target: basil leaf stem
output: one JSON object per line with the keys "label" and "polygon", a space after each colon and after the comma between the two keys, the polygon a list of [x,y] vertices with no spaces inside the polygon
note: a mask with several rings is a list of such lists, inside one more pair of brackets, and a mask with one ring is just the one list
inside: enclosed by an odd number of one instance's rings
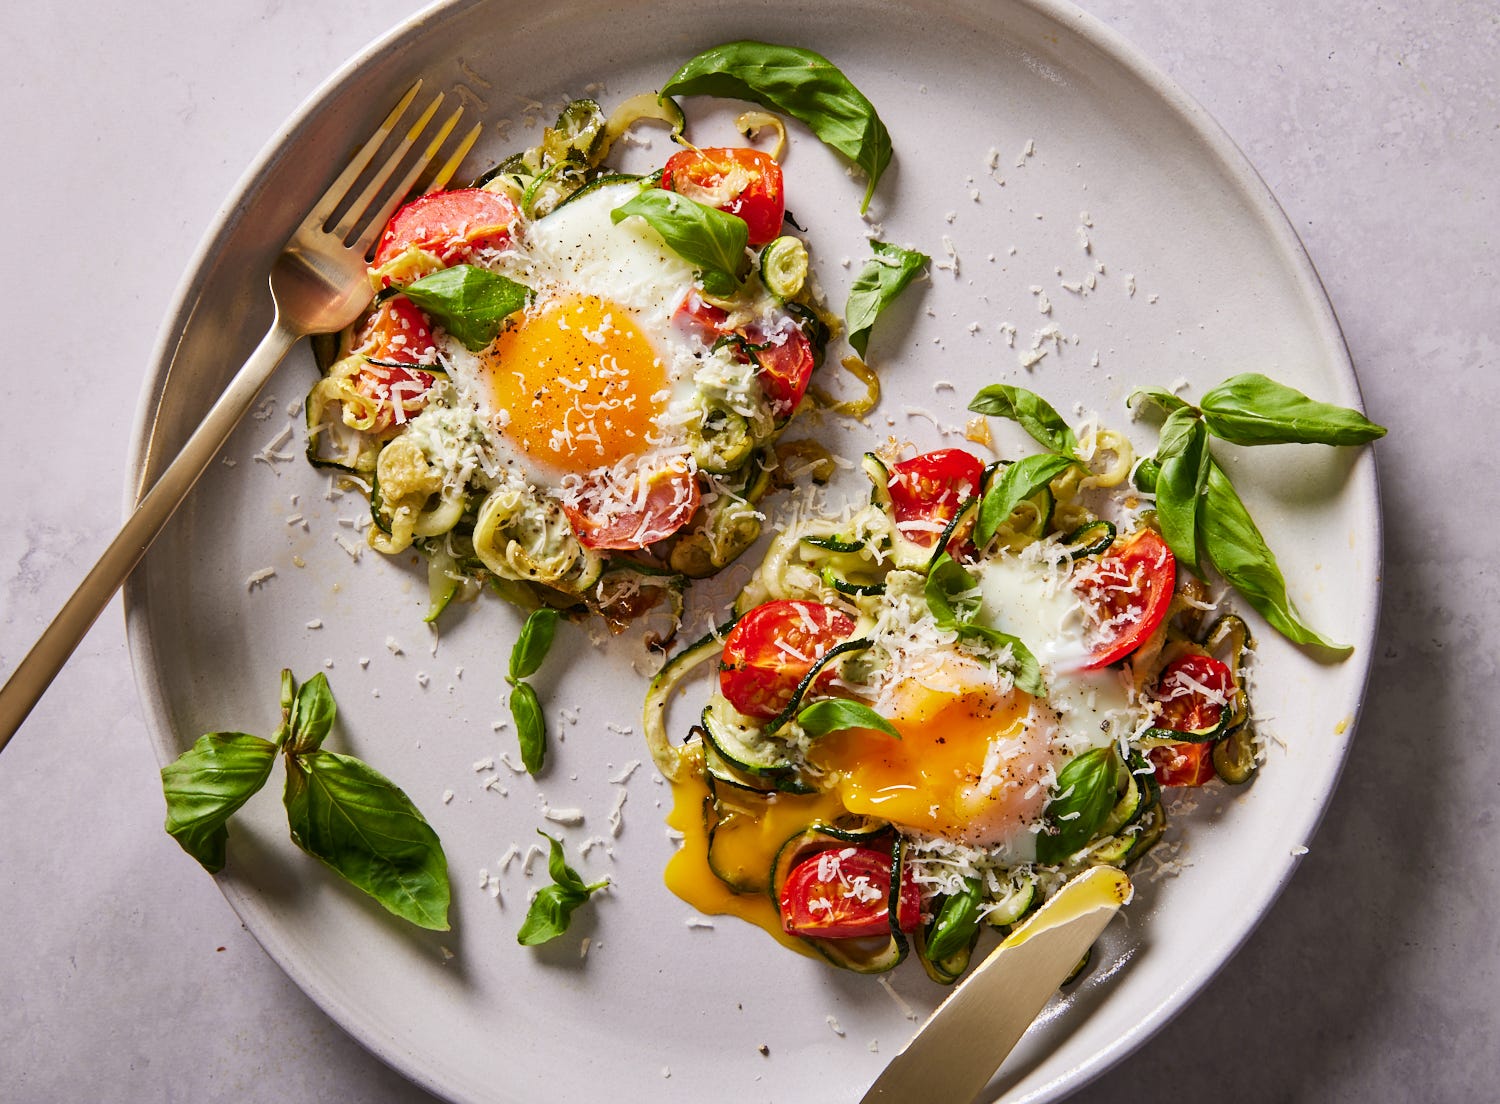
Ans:
{"label": "basil leaf stem", "polygon": [[505,277],[471,265],[460,264],[426,276],[405,287],[401,293],[417,306],[431,315],[455,338],[471,351],[479,351],[491,343],[501,331],[507,318],[524,308],[531,293],[529,288]]}
{"label": "basil leaf stem", "polygon": [[1219,572],[1271,625],[1293,642],[1321,647],[1339,656],[1348,655],[1354,649],[1329,640],[1305,624],[1296,613],[1288,596],[1284,579],[1275,558],[1227,476],[1216,461],[1210,461],[1202,509],[1199,514],[1199,534],[1204,552]]}
{"label": "basil leaf stem", "polygon": [[578,873],[566,863],[561,842],[544,832],[537,831],[550,842],[548,869],[554,884],[541,888],[533,899],[517,935],[517,942],[526,946],[540,945],[562,935],[570,925],[573,913],[595,892],[609,884],[608,878],[586,885]]}
{"label": "basil leaf stem", "polygon": [[218,873],[225,864],[228,819],[265,784],[275,760],[276,744],[259,737],[239,732],[219,732],[202,735],[189,750],[160,771],[167,808],[165,830],[210,873]]}
{"label": "basil leaf stem", "polygon": [[797,723],[809,737],[818,737],[837,731],[851,729],[867,729],[882,732],[899,740],[902,736],[892,723],[872,708],[862,703],[840,698],[831,698],[818,701],[802,709],[797,715]]}
{"label": "basil leaf stem", "polygon": [[748,227],[743,219],[697,202],[680,194],[649,186],[611,212],[611,220],[616,224],[631,216],[641,216],[662,238],[668,247],[699,270],[702,286],[710,295],[728,296],[738,288],[748,242]]}
{"label": "basil leaf stem", "polygon": [[1034,440],[1050,451],[1078,460],[1080,444],[1074,431],[1048,402],[1035,393],[1024,388],[1003,384],[994,384],[981,389],[967,407],[971,412],[1004,418],[1017,422]]}
{"label": "basil leaf stem", "polygon": [[872,256],[865,264],[851,285],[845,309],[849,343],[863,358],[866,354],[871,329],[880,315],[921,273],[931,259],[925,254],[880,241],[871,241]]}
{"label": "basil leaf stem", "polygon": [[1086,846],[1108,817],[1116,802],[1120,764],[1115,747],[1110,745],[1082,753],[1069,762],[1058,775],[1054,793],[1045,811],[1046,827],[1037,837],[1037,860],[1045,865],[1059,863]]}
{"label": "basil leaf stem", "polygon": [[1336,446],[1365,444],[1384,436],[1387,429],[1368,420],[1357,411],[1314,400],[1294,389],[1254,372],[1233,377],[1206,393],[1200,403],[1205,422],[1214,435],[1228,441],[1249,445],[1276,443],[1316,443]]}
{"label": "basil leaf stem", "polygon": [[284,799],[292,841],[394,914],[428,930],[448,930],[450,891],[445,857],[436,834],[404,793],[391,781],[355,757],[317,750],[289,757]]}
{"label": "basil leaf stem", "polygon": [[982,497],[974,532],[976,544],[983,549],[1016,508],[1068,468],[1076,466],[1078,462],[1069,456],[1055,453],[1031,454],[1004,468],[997,478],[993,479]]}
{"label": "basil leaf stem", "polygon": [[695,56],[677,70],[662,87],[660,97],[697,94],[748,100],[794,117],[809,127],[824,143],[852,160],[866,174],[867,186],[860,210],[866,212],[878,181],[893,156],[891,137],[870,101],[826,57],[806,49],[745,40],[720,45]]}
{"label": "basil leaf stem", "polygon": [[1158,523],[1162,536],[1178,561],[1199,575],[1197,527],[1201,499],[1207,480],[1210,461],[1207,429],[1195,410],[1188,406],[1171,411],[1163,424],[1156,459],[1159,465],[1155,486]]}

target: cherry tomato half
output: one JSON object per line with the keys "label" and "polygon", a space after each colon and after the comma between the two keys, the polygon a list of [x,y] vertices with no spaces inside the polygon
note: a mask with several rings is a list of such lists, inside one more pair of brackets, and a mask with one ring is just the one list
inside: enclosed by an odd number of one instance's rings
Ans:
{"label": "cherry tomato half", "polygon": [[747,224],[749,245],[756,246],[767,244],[780,234],[784,212],[783,177],[781,168],[769,154],[751,148],[705,148],[679,152],[667,160],[661,180],[661,188],[678,192],[706,205],[742,218]]}
{"label": "cherry tomato half", "polygon": [[1212,741],[1194,743],[1182,743],[1152,747],[1148,752],[1158,783],[1163,786],[1201,786],[1216,776],[1212,760]]}
{"label": "cherry tomato half", "polygon": [[462,189],[424,195],[397,210],[385,228],[372,263],[378,268],[409,247],[415,245],[434,253],[447,265],[459,264],[478,249],[503,247],[510,240],[512,227],[518,213],[514,203],[503,194],[477,189]]}
{"label": "cherry tomato half", "polygon": [[[891,853],[869,848],[851,846],[822,851],[801,861],[789,874],[778,898],[783,927],[788,934],[831,939],[856,938],[888,934],[891,930],[889,912]],[[914,882],[903,873],[898,905],[897,925],[901,931],[913,931],[920,924],[920,891]]]}
{"label": "cherry tomato half", "polygon": [[978,493],[983,475],[983,465],[979,459],[962,449],[951,448],[932,451],[895,464],[890,469],[889,486],[897,529],[908,539],[923,547],[933,547],[950,521],[955,517],[963,501]]}
{"label": "cherry tomato half", "polygon": [[428,373],[401,365],[416,365],[433,352],[430,324],[421,310],[404,298],[396,297],[382,302],[361,330],[355,341],[355,349],[381,363],[364,363],[352,380],[352,387],[371,404],[373,412],[368,431],[382,433],[408,420],[422,409],[436,377]]}
{"label": "cherry tomato half", "polygon": [[632,550],[645,548],[667,538],[687,524],[697,510],[700,502],[700,492],[695,475],[684,462],[675,459],[663,466],[637,471],[631,485],[624,487],[596,483],[586,488],[576,503],[564,503],[563,510],[580,544],[595,550]]}
{"label": "cherry tomato half", "polygon": [[772,719],[786,707],[801,680],[829,650],[850,637],[855,629],[855,620],[836,608],[809,601],[777,600],[754,608],[736,623],[726,639],[719,672],[721,692],[734,708],[747,716],[761,720]]}
{"label": "cherry tomato half", "polygon": [[1199,654],[1186,654],[1168,664],[1161,672],[1153,695],[1162,707],[1157,722],[1158,727],[1186,733],[1206,733],[1216,729],[1236,691],[1234,676],[1225,664],[1210,656]]}
{"label": "cherry tomato half", "polygon": [[696,289],[691,289],[673,313],[672,326],[684,333],[696,336],[703,344],[712,345],[717,339],[731,331],[727,324],[728,312],[704,300]]}
{"label": "cherry tomato half", "polygon": [[769,335],[754,326],[747,328],[745,338],[754,345],[761,346],[753,354],[758,365],[757,377],[777,417],[789,417],[804,395],[816,363],[811,343],[798,325],[788,319],[785,324]]}
{"label": "cherry tomato half", "polygon": [[1093,608],[1101,625],[1100,640],[1083,669],[1098,669],[1124,658],[1148,639],[1167,614],[1175,585],[1175,557],[1155,529],[1144,527],[1131,536],[1118,538],[1079,579],[1078,588]]}

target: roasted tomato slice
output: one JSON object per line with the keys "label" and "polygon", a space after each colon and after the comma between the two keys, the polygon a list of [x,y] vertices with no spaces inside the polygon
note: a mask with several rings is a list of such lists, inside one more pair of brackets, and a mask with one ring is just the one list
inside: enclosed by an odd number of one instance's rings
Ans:
{"label": "roasted tomato slice", "polygon": [[1096,615],[1098,642],[1083,669],[1101,668],[1122,659],[1147,640],[1163,620],[1169,608],[1175,584],[1175,557],[1155,529],[1144,527],[1132,535],[1120,538],[1079,574],[1077,587]]}
{"label": "roasted tomato slice", "polygon": [[700,493],[696,477],[686,462],[675,458],[664,464],[639,470],[623,485],[616,481],[597,480],[587,485],[575,501],[564,502],[563,509],[579,542],[594,550],[633,550],[645,548],[667,538],[687,524],[697,510],[700,502]]}
{"label": "roasted tomato slice", "polygon": [[691,289],[675,310],[672,320],[673,327],[680,331],[695,336],[706,345],[711,345],[720,337],[729,332],[727,324],[728,312],[704,300],[696,289]]}
{"label": "roasted tomato slice", "polygon": [[1150,748],[1148,754],[1153,765],[1158,783],[1163,786],[1201,786],[1216,775],[1212,760],[1212,741],[1163,745]]}
{"label": "roasted tomato slice", "polygon": [[1162,706],[1157,722],[1157,727],[1197,735],[1209,734],[1217,729],[1236,692],[1234,676],[1225,664],[1210,656],[1199,654],[1188,654],[1175,659],[1163,669],[1157,682],[1153,698]]}
{"label": "roasted tomato slice", "polygon": [[769,154],[751,148],[705,148],[679,152],[667,160],[661,180],[662,187],[743,219],[748,226],[748,242],[752,247],[767,244],[780,234],[784,212],[783,177],[780,166]]}
{"label": "roasted tomato slice", "polygon": [[746,329],[745,337],[755,348],[753,354],[758,366],[757,377],[778,418],[789,417],[805,394],[816,361],[811,342],[795,322],[788,317],[783,325],[769,331],[753,326]]}
{"label": "roasted tomato slice", "polygon": [[355,343],[355,349],[378,363],[363,363],[351,381],[354,389],[370,403],[369,432],[382,433],[408,420],[423,408],[435,377],[412,366],[427,360],[433,352],[430,324],[423,313],[406,299],[395,297],[380,304],[360,332]]}
{"label": "roasted tomato slice", "polygon": [[764,721],[775,717],[788,705],[798,684],[828,651],[854,634],[855,620],[836,608],[809,601],[778,600],[754,608],[736,623],[726,639],[719,672],[721,691],[732,706],[742,714]]}
{"label": "roasted tomato slice", "polygon": [[979,459],[962,449],[951,448],[932,451],[895,464],[890,469],[889,487],[897,529],[909,540],[924,547],[933,547],[964,501],[978,494],[983,475],[983,465]]}
{"label": "roasted tomato slice", "polygon": [[[871,848],[853,846],[824,850],[801,861],[788,876],[780,894],[779,906],[784,930],[789,934],[828,939],[859,938],[890,933],[891,854]],[[909,877],[903,876],[898,905],[897,926],[903,931],[913,931],[920,923],[920,890]]]}
{"label": "roasted tomato slice", "polygon": [[459,264],[480,248],[499,248],[508,243],[518,213],[514,203],[502,194],[475,188],[425,194],[396,211],[383,233],[372,263],[377,269],[411,246],[418,246],[436,255],[447,265]]}

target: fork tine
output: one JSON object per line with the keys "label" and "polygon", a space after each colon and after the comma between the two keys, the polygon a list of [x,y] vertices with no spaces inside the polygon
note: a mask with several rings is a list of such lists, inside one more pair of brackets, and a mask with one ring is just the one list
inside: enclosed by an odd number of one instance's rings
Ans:
{"label": "fork tine", "polygon": [[452,178],[460,164],[482,133],[483,125],[476,123],[462,139],[448,159],[441,167],[424,189],[424,194],[443,190]]}
{"label": "fork tine", "polygon": [[422,80],[418,79],[407,91],[370,138],[351,160],[344,170],[328,188],[301,225],[303,231],[322,231],[345,199],[357,180],[382,146],[422,87]]}
{"label": "fork tine", "polygon": [[[351,248],[360,253],[366,253],[395,210],[436,156],[461,117],[464,109],[460,106],[442,124],[427,147],[411,166],[398,185],[390,189],[388,200],[376,211],[370,215],[366,227],[357,240],[349,243]],[[396,167],[397,158],[392,158],[382,170],[382,176],[388,176]],[[418,131],[414,128],[410,138],[415,138]]]}
{"label": "fork tine", "polygon": [[[438,93],[419,117],[407,130],[404,136],[387,159],[378,168],[364,189],[348,208],[330,234],[349,244],[357,227],[363,224],[367,208],[384,195],[390,179],[440,107],[444,97],[442,93]],[[398,194],[398,198],[406,193],[403,189]]]}

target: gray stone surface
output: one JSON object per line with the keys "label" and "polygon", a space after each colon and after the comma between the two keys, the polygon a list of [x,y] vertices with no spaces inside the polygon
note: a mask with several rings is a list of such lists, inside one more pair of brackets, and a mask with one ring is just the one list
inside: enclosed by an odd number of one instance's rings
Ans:
{"label": "gray stone surface", "polygon": [[[1486,702],[1500,649],[1494,564],[1500,492],[1484,465],[1496,406],[1500,306],[1492,248],[1500,171],[1500,13],[1493,3],[1428,0],[1382,6],[1353,0],[1192,5],[1089,0],[1083,6],[1130,39],[1218,118],[1262,173],[1306,243],[1343,325],[1372,415],[1392,428],[1377,452],[1387,528],[1385,597],[1374,673],[1351,760],[1310,853],[1277,906],[1220,976],[1161,1035],[1076,1098],[1085,1101],[1299,1100],[1320,1101],[1493,1100],[1500,1075],[1500,931],[1489,912],[1500,900],[1500,857],[1492,842],[1500,780]],[[130,7],[85,1],[28,7],[7,17],[13,48],[2,75],[7,285],[2,297],[9,400],[0,450],[8,503],[0,533],[0,671],[9,672],[101,548],[117,523],[131,415],[160,318],[204,228],[244,167],[300,100],[352,52],[416,6],[397,0]],[[116,602],[0,760],[0,1098],[18,1101],[429,1100],[367,1054],[309,1002],[262,953],[214,888],[162,832],[158,771],[141,720]]]}

